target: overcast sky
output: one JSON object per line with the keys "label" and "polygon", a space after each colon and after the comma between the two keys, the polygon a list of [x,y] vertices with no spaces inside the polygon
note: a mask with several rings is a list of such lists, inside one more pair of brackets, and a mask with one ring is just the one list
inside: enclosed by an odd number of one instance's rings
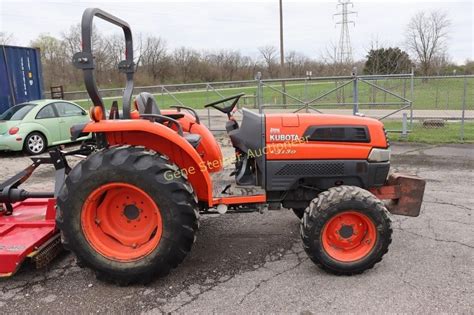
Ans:
{"label": "overcast sky", "polygon": [[[16,45],[27,45],[42,32],[57,36],[72,25],[79,23],[84,8],[94,6],[105,10],[128,21],[135,35],[140,32],[160,36],[165,39],[170,48],[184,46],[200,49],[212,50],[219,49],[236,49],[247,55],[258,56],[258,47],[269,45],[279,46],[278,0],[244,1],[132,1],[44,1],[0,0],[0,31],[13,33]],[[353,0],[354,6],[353,10],[359,13],[352,18],[356,26],[350,26],[350,33],[355,60],[363,58],[371,40],[376,39],[384,45],[403,46],[403,35],[410,17],[418,11],[441,10],[446,11],[451,21],[449,45],[449,55],[454,62],[463,63],[467,58],[474,59],[474,0],[469,1],[375,0],[367,1]],[[284,6],[285,51],[295,50],[311,57],[320,57],[332,43],[337,43],[340,29],[335,26],[336,0],[289,1],[283,0]],[[99,28],[106,33],[113,33],[116,29],[103,23],[97,23]]]}

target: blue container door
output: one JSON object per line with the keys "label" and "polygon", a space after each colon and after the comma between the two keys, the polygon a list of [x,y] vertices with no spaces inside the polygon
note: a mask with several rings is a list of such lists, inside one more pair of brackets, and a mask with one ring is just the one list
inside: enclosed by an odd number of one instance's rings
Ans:
{"label": "blue container door", "polygon": [[[43,99],[43,86],[41,68],[41,63],[39,53],[37,49],[11,46],[2,46],[0,56],[2,60],[0,62],[0,70],[6,66],[6,71],[0,71],[4,74],[0,74],[1,89],[0,91],[3,98],[8,95],[8,107],[21,103],[34,100]],[[5,81],[2,75],[7,77]],[[5,111],[1,107],[0,112]],[[8,90],[9,94],[4,94]]]}
{"label": "blue container door", "polygon": [[8,109],[13,103],[11,92],[11,88],[9,79],[7,71],[7,66],[5,60],[4,50],[3,47],[0,47],[0,113],[2,113]]}
{"label": "blue container door", "polygon": [[22,103],[33,100],[42,99],[42,89],[40,57],[37,50],[31,48],[13,47],[5,47],[5,58],[7,66],[7,72],[9,76],[13,90],[13,96],[14,104]]}

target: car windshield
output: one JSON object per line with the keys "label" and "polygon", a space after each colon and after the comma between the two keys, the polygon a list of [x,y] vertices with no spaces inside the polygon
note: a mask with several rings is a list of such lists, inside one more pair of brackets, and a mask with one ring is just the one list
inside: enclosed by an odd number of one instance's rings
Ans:
{"label": "car windshield", "polygon": [[10,108],[2,114],[0,114],[0,120],[6,120],[15,121],[22,120],[35,105],[36,104],[31,104],[27,103],[29,104],[20,104]]}

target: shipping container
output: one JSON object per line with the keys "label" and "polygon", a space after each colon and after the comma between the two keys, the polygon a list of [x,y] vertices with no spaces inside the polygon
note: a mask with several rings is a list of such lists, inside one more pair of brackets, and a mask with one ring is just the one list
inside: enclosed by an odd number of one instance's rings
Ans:
{"label": "shipping container", "polygon": [[23,47],[0,45],[0,113],[2,113],[12,106],[20,103],[43,98],[43,86],[41,62],[39,49],[35,48]]}

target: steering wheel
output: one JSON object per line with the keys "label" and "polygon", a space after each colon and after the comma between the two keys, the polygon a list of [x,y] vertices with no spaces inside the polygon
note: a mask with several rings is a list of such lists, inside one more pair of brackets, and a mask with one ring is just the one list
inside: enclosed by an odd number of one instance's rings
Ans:
{"label": "steering wheel", "polygon": [[[204,105],[205,108],[212,107],[227,115],[230,119],[230,114],[233,110],[237,104],[240,98],[246,94],[244,93],[240,93],[240,94],[232,96]],[[233,100],[235,100],[228,106],[218,107],[216,105]]]}

